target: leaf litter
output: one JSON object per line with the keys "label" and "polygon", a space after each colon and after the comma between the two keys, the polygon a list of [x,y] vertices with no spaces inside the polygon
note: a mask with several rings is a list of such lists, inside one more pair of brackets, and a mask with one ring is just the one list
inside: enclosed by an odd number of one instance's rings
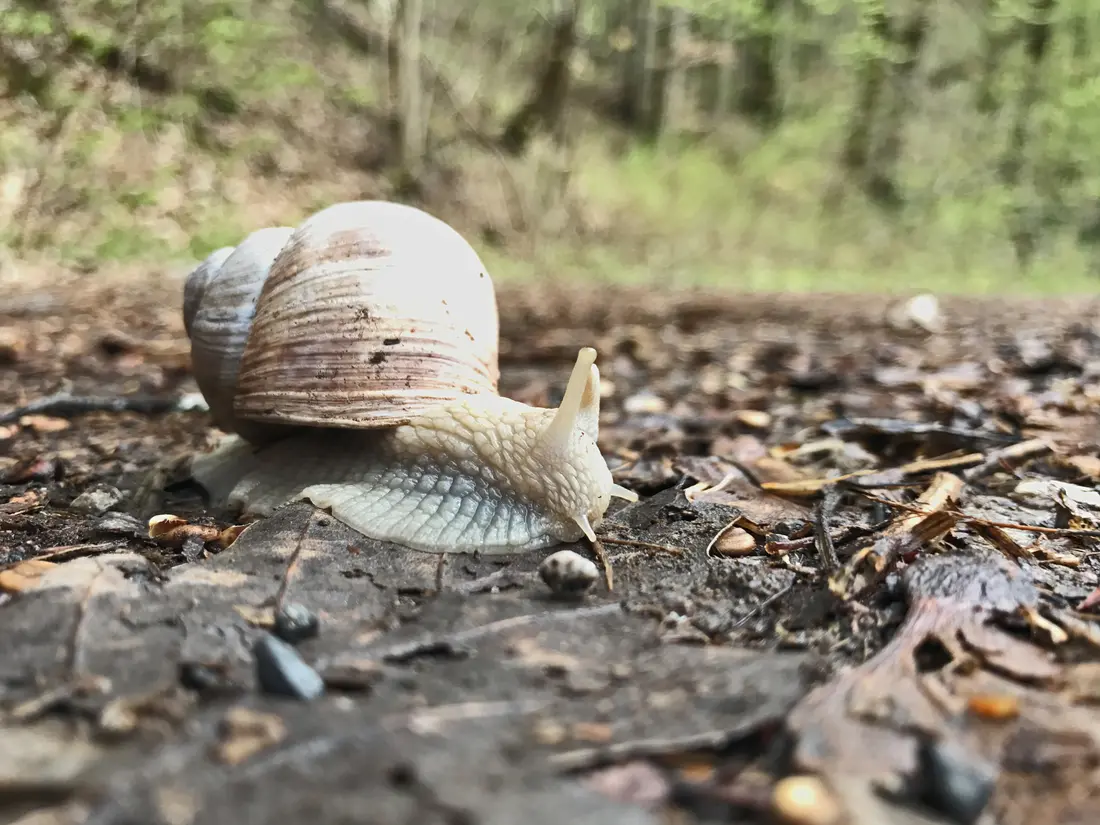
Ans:
{"label": "leaf litter", "polygon": [[[1095,821],[1100,801],[1100,325],[1088,304],[947,300],[936,323],[899,323],[896,302],[848,297],[670,295],[638,290],[502,289],[502,392],[530,403],[555,404],[578,341],[596,344],[604,377],[601,443],[617,481],[641,493],[637,504],[615,503],[596,547],[570,548],[607,565],[606,582],[568,600],[553,597],[536,572],[543,556],[442,558],[369,541],[303,504],[251,525],[209,508],[181,472],[184,457],[215,439],[190,375],[175,278],[132,286],[59,276],[54,301],[15,300],[0,320],[5,364],[0,391],[0,621],[8,653],[0,659],[0,815],[60,821],[213,823],[243,818],[273,822],[304,814],[332,822],[370,805],[374,822],[659,822],[974,823],[982,813],[1008,825]],[[291,618],[310,632],[286,633]]]}

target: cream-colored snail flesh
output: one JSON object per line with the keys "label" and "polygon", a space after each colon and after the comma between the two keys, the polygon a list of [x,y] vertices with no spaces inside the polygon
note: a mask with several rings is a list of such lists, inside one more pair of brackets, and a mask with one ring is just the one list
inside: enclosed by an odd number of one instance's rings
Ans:
{"label": "cream-colored snail flesh", "polygon": [[295,228],[260,229],[233,250],[217,250],[189,276],[184,299],[185,324],[192,341],[193,371],[216,424],[229,435],[214,451],[194,457],[190,472],[212,497],[261,517],[292,501],[307,500],[364,535],[426,551],[504,553],[537,549],[594,536],[614,495],[634,502],[638,496],[616,484],[598,447],[599,375],[594,348],[581,348],[558,409],[532,407],[498,395],[498,316],[493,284],[476,252],[449,225],[413,207],[378,200],[331,205]]}

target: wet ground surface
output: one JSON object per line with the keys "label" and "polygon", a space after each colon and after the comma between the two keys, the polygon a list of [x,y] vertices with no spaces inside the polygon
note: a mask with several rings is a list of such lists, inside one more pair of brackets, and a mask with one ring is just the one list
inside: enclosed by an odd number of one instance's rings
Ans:
{"label": "wet ground surface", "polygon": [[[233,822],[510,823],[910,822],[1087,823],[1100,817],[1100,597],[1100,326],[1097,301],[1017,304],[1007,301],[943,301],[941,319],[890,311],[890,301],[832,296],[737,297],[501,289],[503,393],[534,404],[556,404],[579,346],[597,346],[604,386],[601,444],[618,481],[641,494],[637,504],[614,503],[598,547],[572,547],[598,563],[602,578],[583,596],[555,597],[536,571],[550,551],[517,557],[437,557],[367,540],[306,505],[295,505],[240,532],[232,514],[212,511],[180,477],[180,462],[217,437],[195,396],[175,279],[58,278],[45,288],[6,281],[0,329],[0,822],[199,823]],[[151,537],[149,519],[168,513],[179,526]]]}

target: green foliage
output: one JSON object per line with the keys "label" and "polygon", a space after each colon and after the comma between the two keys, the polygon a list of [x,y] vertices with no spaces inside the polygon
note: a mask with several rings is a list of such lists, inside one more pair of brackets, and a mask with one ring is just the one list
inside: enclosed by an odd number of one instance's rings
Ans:
{"label": "green foliage", "polygon": [[[577,133],[563,233],[529,237],[535,251],[485,250],[495,270],[510,278],[552,271],[585,277],[833,288],[953,287],[985,290],[1009,282],[1026,286],[1086,284],[1100,254],[1084,237],[1100,216],[1100,49],[1100,7],[1090,0],[1057,0],[1047,52],[1040,66],[1032,65],[1024,38],[1042,24],[1035,0],[996,0],[983,20],[982,5],[929,0],[929,28],[911,78],[897,73],[910,58],[905,36],[922,4],[857,0],[657,0],[696,15],[684,53],[733,33],[734,70],[724,77],[717,64],[684,71],[682,114],[650,145],[623,135],[607,104],[628,87],[633,64],[609,46],[634,19],[631,0],[596,0],[583,5],[582,43],[569,126]],[[339,3],[364,25],[371,47],[326,22],[316,0],[164,0],[74,0],[46,13],[30,0],[13,0],[0,15],[0,43],[16,43],[32,70],[24,93],[0,102],[0,177],[26,174],[27,186],[31,229],[5,229],[4,240],[78,259],[205,255],[262,223],[288,222],[335,199],[385,191],[386,170],[373,166],[389,102],[381,4]],[[548,0],[535,9],[497,0],[434,5],[425,26],[426,76],[441,81],[431,88],[432,148],[458,183],[426,188],[427,207],[442,205],[465,232],[508,222],[519,199],[533,225],[553,210],[541,158],[501,161],[490,140],[529,92],[545,50],[546,19],[562,5]],[[739,114],[737,102],[753,80],[753,55],[768,57],[778,92],[776,122],[762,127]],[[869,170],[847,170],[839,160],[862,116],[867,115]],[[899,202],[885,207],[866,183],[875,174],[895,187]],[[1038,251],[1020,269],[1017,237],[1034,233]],[[876,74],[883,81],[875,97],[861,95]],[[731,100],[715,105],[719,78]]]}
{"label": "green foliage", "polygon": [[5,9],[4,14],[0,16],[0,35],[23,39],[39,39],[52,35],[55,30],[55,21],[48,12],[30,10],[19,7]]}

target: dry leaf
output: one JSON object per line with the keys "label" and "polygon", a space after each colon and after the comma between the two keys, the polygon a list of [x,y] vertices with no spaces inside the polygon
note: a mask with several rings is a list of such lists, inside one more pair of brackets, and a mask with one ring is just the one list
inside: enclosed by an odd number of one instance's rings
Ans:
{"label": "dry leaf", "polygon": [[16,593],[31,589],[36,586],[39,579],[47,572],[56,566],[56,563],[35,559],[30,559],[19,563],[7,569],[0,571],[0,591],[12,593]]}
{"label": "dry leaf", "polygon": [[772,424],[772,416],[767,412],[756,410],[739,410],[734,413],[734,418],[742,424],[748,427],[756,429],[766,429]]}
{"label": "dry leaf", "polygon": [[265,749],[279,743],[286,735],[286,727],[281,717],[270,713],[261,713],[241,706],[229,710],[223,720],[221,728],[222,738],[214,750],[214,756],[224,763],[231,765],[237,765]]}
{"label": "dry leaf", "polygon": [[1095,482],[1100,482],[1100,457],[1089,455],[1077,455],[1064,458],[1059,462]]}
{"label": "dry leaf", "polygon": [[48,433],[59,432],[68,429],[72,424],[66,419],[41,415],[26,415],[21,418],[19,422],[22,427],[28,428],[40,433]]}
{"label": "dry leaf", "polygon": [[579,741],[593,743],[605,743],[611,741],[613,732],[610,726],[602,723],[586,723],[582,722],[571,725],[572,739]]}

